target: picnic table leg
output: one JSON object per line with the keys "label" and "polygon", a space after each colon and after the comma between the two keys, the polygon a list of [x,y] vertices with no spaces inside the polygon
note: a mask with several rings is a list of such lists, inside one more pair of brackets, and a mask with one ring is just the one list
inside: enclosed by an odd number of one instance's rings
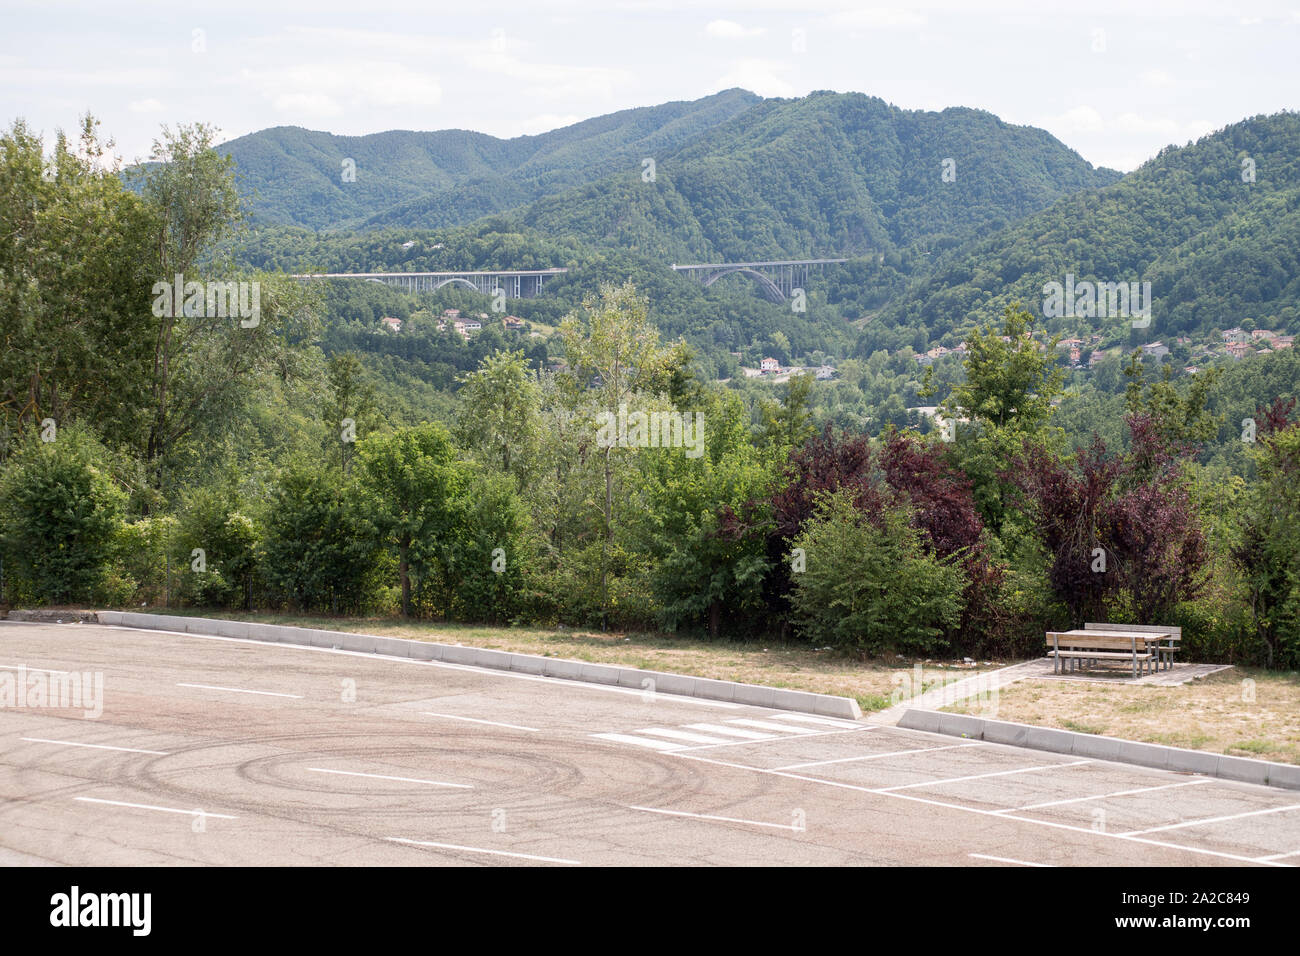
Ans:
{"label": "picnic table leg", "polygon": [[1133,658],[1132,662],[1134,679],[1138,678],[1138,662],[1136,652],[1136,638],[1132,638]]}

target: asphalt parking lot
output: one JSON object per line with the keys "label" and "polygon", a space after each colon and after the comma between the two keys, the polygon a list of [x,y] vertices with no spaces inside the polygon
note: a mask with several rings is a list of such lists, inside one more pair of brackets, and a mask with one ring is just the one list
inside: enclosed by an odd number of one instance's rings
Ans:
{"label": "asphalt parking lot", "polygon": [[141,865],[905,865],[1286,866],[1300,862],[1300,793],[809,715],[452,665],[236,640],[97,626],[0,623],[0,674],[21,674],[32,687],[58,676],[102,675],[101,709],[28,699],[0,706],[0,864]]}

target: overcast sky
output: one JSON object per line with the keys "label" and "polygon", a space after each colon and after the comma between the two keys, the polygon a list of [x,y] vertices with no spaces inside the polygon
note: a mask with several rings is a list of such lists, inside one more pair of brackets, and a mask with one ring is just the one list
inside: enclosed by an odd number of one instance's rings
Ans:
{"label": "overcast sky", "polygon": [[388,0],[249,2],[4,0],[0,45],[0,124],[21,116],[41,131],[76,130],[78,115],[90,109],[126,160],[145,157],[161,123],[204,121],[220,126],[226,139],[271,126],[293,125],[351,135],[387,130],[465,128],[505,137],[536,133],[620,109],[695,98],[734,86],[766,96],[796,97],[818,89],[865,92],[910,110],[964,106],[987,109],[1009,122],[1044,127],[1092,163],[1130,171],[1169,143],[1181,144],[1251,115],[1300,108],[1300,0],[1249,2],[1106,0],[1090,4],[982,0],[882,5],[825,0],[754,0],[702,3],[679,0],[556,0],[401,3]]}

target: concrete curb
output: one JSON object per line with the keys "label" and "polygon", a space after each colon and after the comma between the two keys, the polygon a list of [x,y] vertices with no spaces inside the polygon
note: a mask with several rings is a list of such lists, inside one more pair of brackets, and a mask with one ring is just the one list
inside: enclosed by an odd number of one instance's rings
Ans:
{"label": "concrete curb", "polygon": [[863,716],[857,701],[850,698],[600,664],[446,644],[352,633],[206,618],[109,611],[99,611],[96,617],[99,624],[170,631],[336,649],[510,671],[531,675],[603,684],[647,691],[794,711],[858,721]]}
{"label": "concrete curb", "polygon": [[17,622],[56,623],[96,623],[96,612],[91,611],[35,609],[33,610],[10,610],[7,615],[0,614],[0,618]]}
{"label": "concrete curb", "polygon": [[901,728],[953,736],[1089,758],[1128,763],[1165,770],[1200,774],[1238,781],[1300,790],[1300,766],[1124,740],[1116,738],[993,720],[965,715],[910,708],[896,724]]}

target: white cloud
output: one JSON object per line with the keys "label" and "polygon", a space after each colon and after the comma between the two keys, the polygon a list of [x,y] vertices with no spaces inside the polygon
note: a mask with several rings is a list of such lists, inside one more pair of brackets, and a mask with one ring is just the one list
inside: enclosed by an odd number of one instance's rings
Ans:
{"label": "white cloud", "polygon": [[781,75],[790,72],[791,65],[782,61],[752,58],[747,58],[733,61],[728,70],[717,82],[717,89],[726,89],[739,87],[763,96],[774,97],[786,97],[794,95],[794,87]]}
{"label": "white cloud", "polygon": [[722,19],[718,19],[708,23],[705,28],[705,32],[708,36],[721,39],[737,39],[761,35],[766,31],[762,28],[747,28],[734,21]]}
{"label": "white cloud", "polygon": [[332,117],[342,115],[344,110],[341,104],[331,96],[321,93],[287,92],[274,95],[272,99],[272,107],[282,113],[313,117]]}
{"label": "white cloud", "polygon": [[145,98],[147,99],[136,100],[131,102],[128,107],[131,112],[138,113],[157,113],[162,112],[164,108],[162,102],[155,98]]}
{"label": "white cloud", "polygon": [[1073,108],[1061,114],[1040,118],[1035,124],[1059,136],[1076,134],[1102,132],[1105,128],[1105,122],[1100,112],[1093,107],[1085,105]]}
{"label": "white cloud", "polygon": [[1150,69],[1140,73],[1139,78],[1145,85],[1160,88],[1165,88],[1173,86],[1175,82],[1173,76],[1164,70],[1158,69]]}
{"label": "white cloud", "polygon": [[625,70],[601,67],[569,66],[528,62],[508,54],[497,54],[476,59],[471,65],[479,71],[498,74],[504,77],[523,82],[522,93],[530,97],[568,101],[598,99],[609,101],[614,97],[618,89],[631,83],[634,75]]}
{"label": "white cloud", "polygon": [[438,105],[442,99],[442,90],[438,78],[431,74],[412,70],[398,63],[350,61],[323,63],[304,63],[268,71],[244,70],[239,78],[244,85],[254,88],[270,101],[276,110],[283,112],[301,111],[313,116],[338,116],[349,108],[356,110],[384,107],[426,107]]}
{"label": "white cloud", "polygon": [[924,15],[911,10],[883,7],[870,7],[843,11],[829,16],[829,21],[834,27],[852,30],[913,30],[923,28],[927,23],[927,19]]}
{"label": "white cloud", "polygon": [[1125,134],[1141,134],[1147,136],[1159,136],[1169,143],[1179,143],[1197,139],[1213,131],[1217,127],[1205,120],[1197,120],[1182,122],[1166,116],[1148,117],[1131,112],[1125,112],[1118,115],[1108,129]]}

